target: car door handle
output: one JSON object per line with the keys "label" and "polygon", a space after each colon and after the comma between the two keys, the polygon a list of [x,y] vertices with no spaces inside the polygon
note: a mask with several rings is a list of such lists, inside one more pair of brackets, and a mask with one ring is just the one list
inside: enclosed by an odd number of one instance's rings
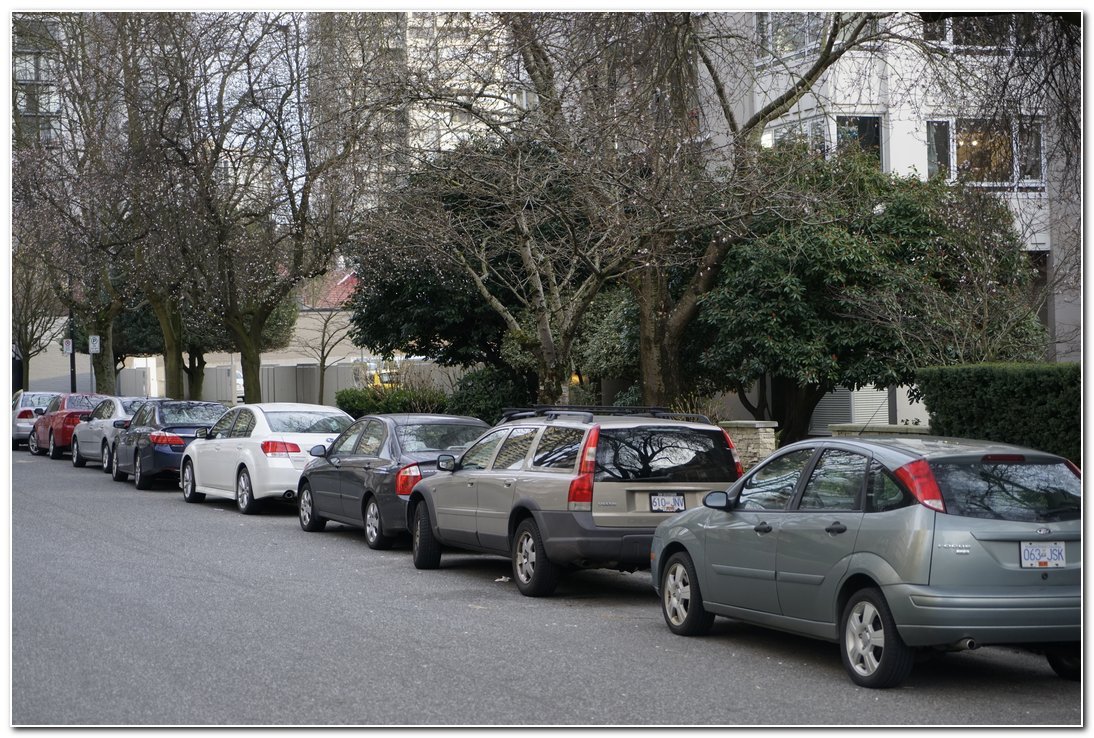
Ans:
{"label": "car door handle", "polygon": [[340,459],[336,457],[329,459],[330,463],[335,467],[340,467],[341,463]]}
{"label": "car door handle", "polygon": [[762,534],[770,533],[774,529],[765,521],[758,524],[754,527],[755,532]]}
{"label": "car door handle", "polygon": [[513,479],[504,479],[502,480],[503,486],[507,488],[512,486],[515,482],[517,480]]}
{"label": "car door handle", "polygon": [[474,487],[474,482],[466,482],[466,486],[469,488]]}
{"label": "car door handle", "polygon": [[835,521],[829,526],[825,528],[826,532],[831,535],[835,535],[840,534],[846,532],[847,527],[838,521]]}

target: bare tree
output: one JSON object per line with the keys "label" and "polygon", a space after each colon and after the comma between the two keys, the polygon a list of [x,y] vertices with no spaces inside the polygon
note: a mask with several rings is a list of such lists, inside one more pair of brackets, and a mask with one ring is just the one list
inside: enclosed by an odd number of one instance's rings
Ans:
{"label": "bare tree", "polygon": [[305,326],[298,321],[295,336],[295,345],[318,362],[319,382],[316,402],[322,405],[325,392],[325,376],[329,361],[334,351],[349,338],[352,325],[348,311],[342,301],[331,296],[339,294],[338,285],[332,283],[324,275],[303,283],[298,290],[301,303],[300,313],[304,320]]}
{"label": "bare tree", "polygon": [[34,243],[37,239],[25,238],[16,239],[17,245],[12,255],[12,291],[11,298],[13,343],[21,360],[22,374],[19,385],[26,390],[30,388],[30,369],[31,359],[47,350],[63,334],[66,324],[61,318],[63,307],[54,293],[39,259],[28,251],[27,243]]}

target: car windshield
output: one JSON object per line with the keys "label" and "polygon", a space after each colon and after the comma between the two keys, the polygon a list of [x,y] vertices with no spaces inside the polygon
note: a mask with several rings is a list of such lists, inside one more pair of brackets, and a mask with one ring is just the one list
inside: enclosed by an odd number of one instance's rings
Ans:
{"label": "car windshield", "polygon": [[227,407],[218,403],[175,403],[161,405],[160,409],[165,425],[190,423],[201,424],[210,424],[216,421],[223,413],[227,411]]}
{"label": "car windshield", "polygon": [[722,431],[699,429],[678,426],[645,426],[632,428],[601,428],[597,447],[595,480],[600,481],[716,482],[725,483],[737,480],[736,463]]}
{"label": "car windshield", "polygon": [[316,411],[286,411],[264,412],[272,432],[287,433],[341,433],[354,421],[343,413]]}
{"label": "car windshield", "polygon": [[1064,463],[1015,463],[987,462],[969,463],[931,462],[930,465],[943,497],[947,513],[959,516],[1029,522],[1076,520],[1081,519],[1081,481]]}
{"label": "car windshield", "polygon": [[133,415],[146,400],[142,398],[134,399],[122,400],[123,413],[130,415]]}
{"label": "car windshield", "polygon": [[24,407],[46,407],[55,395],[48,393],[26,393],[21,398],[20,405]]}
{"label": "car windshield", "polygon": [[445,450],[454,450],[467,446],[482,434],[486,427],[477,425],[445,423],[429,423],[427,424],[412,424],[397,426],[396,435],[403,450],[410,453]]}

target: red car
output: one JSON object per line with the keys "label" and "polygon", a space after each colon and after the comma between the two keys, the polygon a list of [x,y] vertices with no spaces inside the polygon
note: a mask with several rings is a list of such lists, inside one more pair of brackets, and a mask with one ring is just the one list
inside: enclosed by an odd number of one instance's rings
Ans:
{"label": "red car", "polygon": [[37,455],[47,453],[53,459],[60,459],[70,445],[74,428],[80,422],[90,416],[93,409],[106,396],[86,393],[63,393],[54,397],[44,410],[34,409],[38,416],[28,437],[28,446],[30,453]]}

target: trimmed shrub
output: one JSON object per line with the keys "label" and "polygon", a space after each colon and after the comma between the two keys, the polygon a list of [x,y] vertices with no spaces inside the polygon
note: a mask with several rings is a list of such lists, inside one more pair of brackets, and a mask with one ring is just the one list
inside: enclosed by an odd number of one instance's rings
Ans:
{"label": "trimmed shrub", "polygon": [[336,405],[355,419],[364,415],[382,413],[443,413],[447,411],[447,397],[441,390],[432,388],[390,388],[369,387],[365,388],[346,388],[335,393]]}
{"label": "trimmed shrub", "polygon": [[917,370],[917,382],[929,414],[932,434],[988,440],[1015,444],[1060,455],[1081,464],[1081,366],[1073,363],[1015,363],[931,367]]}
{"label": "trimmed shrub", "polygon": [[492,425],[499,420],[504,407],[524,407],[535,403],[536,389],[534,382],[528,377],[519,373],[495,367],[487,367],[466,373],[458,381],[455,389],[448,402],[448,413],[476,417]]}

